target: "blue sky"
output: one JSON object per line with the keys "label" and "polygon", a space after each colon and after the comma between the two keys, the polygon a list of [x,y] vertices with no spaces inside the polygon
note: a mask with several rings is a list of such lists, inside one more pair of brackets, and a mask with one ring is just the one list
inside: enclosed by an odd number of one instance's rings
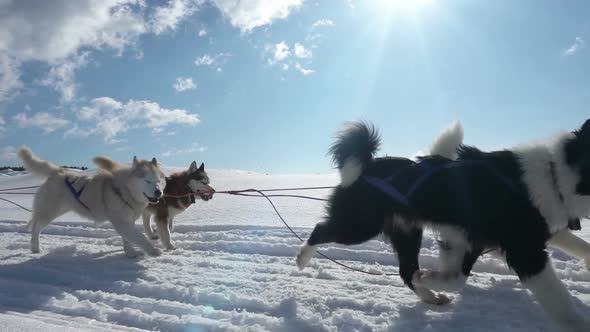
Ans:
{"label": "blue sky", "polygon": [[408,156],[426,149],[435,135],[454,120],[461,120],[466,130],[466,142],[487,149],[507,147],[537,138],[546,137],[561,129],[574,130],[590,115],[590,49],[590,4],[586,1],[370,0],[307,1],[303,0],[183,0],[163,1],[107,0],[53,1],[12,0],[0,1],[0,164],[16,164],[15,151],[20,145],[28,145],[39,155],[60,164],[89,166],[92,156],[103,153],[124,162],[136,155],[145,158],[156,156],[166,166],[187,166],[193,159],[214,168],[229,168],[271,173],[312,173],[333,171],[326,153],[339,126],[346,120],[364,119],[373,121],[383,133],[382,154]]}

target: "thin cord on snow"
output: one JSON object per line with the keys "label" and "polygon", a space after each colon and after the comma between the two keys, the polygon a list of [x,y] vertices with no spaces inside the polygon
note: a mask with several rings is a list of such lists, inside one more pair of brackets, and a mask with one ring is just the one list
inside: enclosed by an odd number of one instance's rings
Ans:
{"label": "thin cord on snow", "polygon": [[3,198],[0,197],[0,200],[7,202],[16,206],[26,211],[31,212],[32,212],[31,210],[17,203],[7,199]]}
{"label": "thin cord on snow", "polygon": [[[287,229],[298,239],[302,242],[306,241],[300,237],[290,226],[284,219],[276,207],[273,202],[269,197],[271,195],[266,195],[262,190],[252,189],[245,189],[247,190],[231,191],[227,191],[215,192],[217,193],[233,195],[247,196],[256,197],[263,197],[267,200],[274,210],[274,211],[279,218]],[[371,275],[383,276],[381,275],[390,276],[396,276],[400,273],[379,273],[368,271],[363,270],[347,265],[336,260],[328,256],[320,251],[316,252],[321,256],[330,261],[345,268],[358,272]],[[243,194],[248,192],[254,192],[259,194],[260,196],[251,195]],[[311,197],[299,196],[299,198],[318,199]],[[320,189],[320,187],[314,188],[305,188],[308,189]],[[278,190],[265,190],[268,191],[280,191]],[[326,189],[329,187],[323,187],[321,189]],[[323,200],[322,198],[317,200]]]}
{"label": "thin cord on snow", "polygon": [[8,188],[0,189],[0,192],[11,191],[15,190],[32,189],[38,188],[41,186],[28,186],[24,187]]}

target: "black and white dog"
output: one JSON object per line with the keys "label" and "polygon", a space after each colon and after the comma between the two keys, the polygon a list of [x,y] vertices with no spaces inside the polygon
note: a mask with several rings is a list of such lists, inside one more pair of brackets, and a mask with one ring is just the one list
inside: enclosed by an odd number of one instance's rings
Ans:
{"label": "black and white dog", "polygon": [[[463,286],[476,260],[488,248],[500,249],[509,265],[550,315],[569,331],[590,331],[590,322],[578,314],[567,291],[554,272],[546,251],[548,242],[590,263],[590,245],[569,232],[567,223],[590,213],[590,119],[578,130],[557,135],[550,143],[521,146],[513,149],[486,153],[475,148],[462,145],[463,131],[458,123],[441,134],[433,145],[430,156],[420,158],[417,162],[404,158],[374,158],[381,141],[374,126],[363,122],[350,123],[339,134],[330,152],[340,171],[341,183],[330,196],[325,222],[319,222],[297,256],[297,266],[303,269],[315,253],[318,245],[331,242],[350,245],[364,242],[384,232],[390,240],[399,258],[401,278],[423,301],[436,304],[449,303],[450,298],[432,291],[456,291]],[[441,271],[420,270],[418,260],[424,226],[433,229],[441,239]]]}

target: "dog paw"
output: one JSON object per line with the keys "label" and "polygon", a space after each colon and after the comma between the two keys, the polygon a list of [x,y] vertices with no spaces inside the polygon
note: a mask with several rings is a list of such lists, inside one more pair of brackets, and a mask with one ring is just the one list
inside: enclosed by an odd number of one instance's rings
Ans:
{"label": "dog paw", "polygon": [[163,252],[159,249],[157,248],[153,248],[147,252],[149,256],[156,257],[156,256],[160,256],[162,253]]}
{"label": "dog paw", "polygon": [[31,248],[31,252],[34,254],[40,253],[40,252],[39,248],[33,248],[32,250]]}
{"label": "dog paw", "polygon": [[126,250],[125,253],[127,257],[133,259],[143,255],[143,253],[136,250]]}
{"label": "dog paw", "polygon": [[316,252],[316,246],[310,246],[306,243],[301,249],[298,254],[296,258],[296,264],[299,269],[299,270],[303,270],[307,265]]}
{"label": "dog paw", "polygon": [[428,303],[438,305],[444,305],[448,304],[452,302],[453,298],[441,293],[436,293],[432,299],[432,301]]}
{"label": "dog paw", "polygon": [[423,270],[419,270],[414,273],[412,283],[435,291],[454,292],[460,290],[465,285],[466,277],[462,273],[458,272]]}
{"label": "dog paw", "polygon": [[430,289],[423,287],[414,285],[414,291],[419,298],[424,302],[429,304],[440,305],[444,305],[452,302],[453,298],[441,293],[433,293]]}

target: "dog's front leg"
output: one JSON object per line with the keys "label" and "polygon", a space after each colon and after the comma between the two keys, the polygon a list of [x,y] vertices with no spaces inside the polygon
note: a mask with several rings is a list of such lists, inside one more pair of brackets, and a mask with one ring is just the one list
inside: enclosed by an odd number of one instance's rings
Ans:
{"label": "dog's front leg", "polygon": [[164,246],[167,250],[175,250],[176,248],[173,243],[172,244],[170,230],[168,224],[168,220],[169,219],[164,216],[157,216],[155,217],[157,228],[157,230],[161,241]]}
{"label": "dog's front leg", "polygon": [[151,215],[148,211],[144,211],[142,215],[142,218],[145,232],[147,237],[153,240],[157,240],[159,236],[155,234],[152,228],[150,223]]}
{"label": "dog's front leg", "polygon": [[508,248],[506,252],[507,261],[510,267],[514,269],[524,285],[530,290],[547,313],[553,317],[564,329],[564,331],[577,332],[590,332],[590,321],[580,315],[577,311],[570,295],[562,282],[558,279],[545,251],[541,249],[524,251],[520,248],[512,249]]}
{"label": "dog's front leg", "polygon": [[131,243],[123,238],[123,245],[125,253],[129,258],[135,258],[141,255],[141,252],[135,249],[131,244]]}
{"label": "dog's front leg", "polygon": [[174,224],[174,219],[173,217],[168,220],[168,227],[171,233],[174,232],[174,228],[175,222]]}
{"label": "dog's front leg", "polygon": [[423,232],[421,228],[411,226],[409,227],[404,226],[400,227],[394,224],[394,226],[386,231],[390,238],[393,248],[397,252],[400,268],[400,275],[405,284],[423,301],[432,304],[440,305],[450,303],[452,299],[443,294],[436,294],[433,291],[419,284],[420,274],[418,258],[421,245],[422,234]]}
{"label": "dog's front leg", "polygon": [[590,270],[590,244],[575,235],[571,231],[564,229],[553,235],[549,240],[549,244],[562,250],[569,254],[578,258],[584,260],[585,263],[588,270]]}
{"label": "dog's front leg", "polygon": [[159,256],[161,253],[161,251],[153,246],[147,238],[140,232],[136,229],[134,223],[126,220],[114,220],[112,223],[115,230],[123,237],[124,243],[124,250],[125,248],[125,241],[127,241],[131,244],[135,245],[139,247],[150,256]]}

